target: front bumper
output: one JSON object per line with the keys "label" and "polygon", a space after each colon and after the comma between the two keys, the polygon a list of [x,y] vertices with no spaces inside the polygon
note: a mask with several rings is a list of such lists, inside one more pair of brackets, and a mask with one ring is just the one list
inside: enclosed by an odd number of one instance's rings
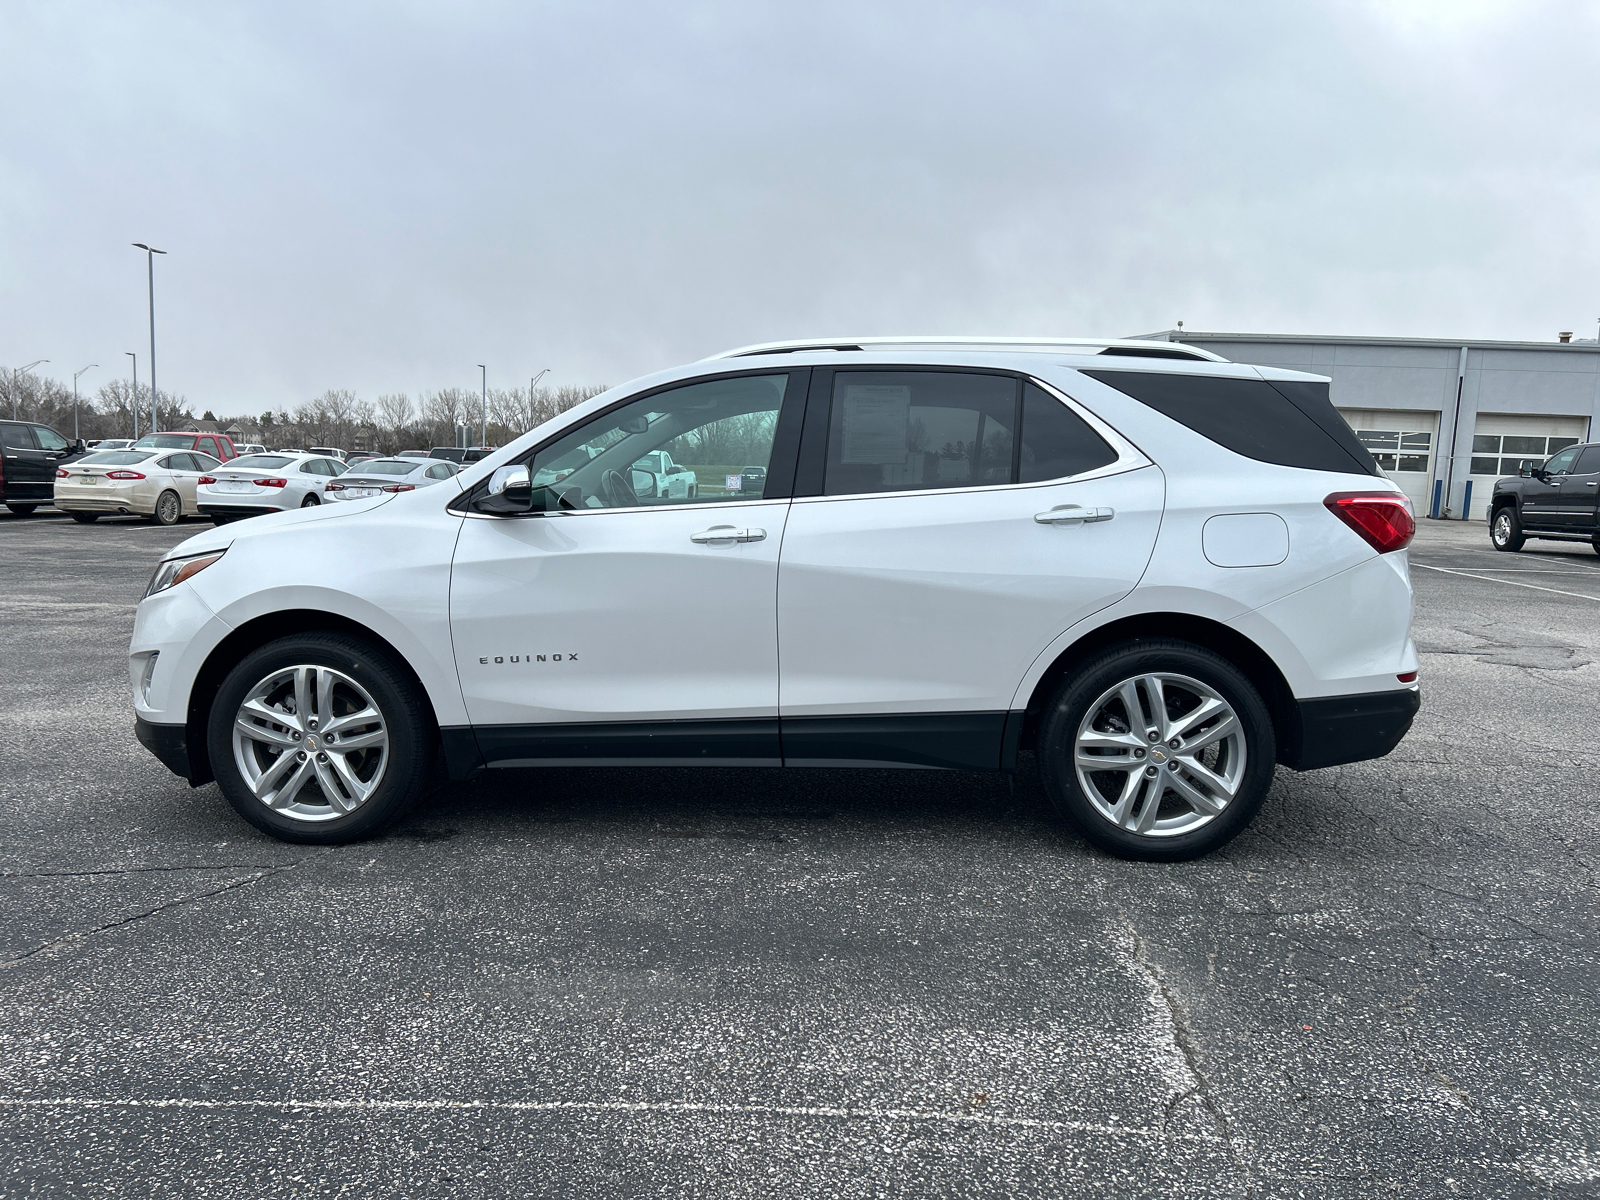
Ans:
{"label": "front bumper", "polygon": [[198,786],[209,781],[209,776],[199,779],[191,765],[191,758],[187,742],[187,731],[184,725],[157,725],[136,716],[136,735],[140,743],[176,775],[190,782],[191,786]]}
{"label": "front bumper", "polygon": [[1279,761],[1293,769],[1303,771],[1383,757],[1405,737],[1420,706],[1420,689],[1412,687],[1382,692],[1309,699],[1298,702],[1300,725],[1298,744],[1289,748]]}

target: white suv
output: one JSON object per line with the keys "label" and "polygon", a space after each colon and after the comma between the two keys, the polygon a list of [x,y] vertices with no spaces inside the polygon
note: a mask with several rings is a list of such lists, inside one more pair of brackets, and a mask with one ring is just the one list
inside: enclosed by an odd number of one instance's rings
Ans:
{"label": "white suv", "polygon": [[[1245,365],[1167,343],[866,340],[751,347],[633,382],[568,411],[436,487],[255,520],[193,537],[159,565],[138,611],[129,664],[139,740],[195,786],[213,778],[246,821],[286,841],[345,842],[380,830],[437,781],[487,769],[580,764],[858,766],[1010,771],[1031,750],[1057,811],[1102,849],[1136,859],[1183,859],[1210,851],[1238,833],[1259,809],[1278,763],[1299,771],[1385,755],[1406,734],[1419,702],[1407,557],[1413,515],[1330,404],[1325,378]],[[764,466],[764,490],[702,486],[694,496],[639,496],[629,467],[657,449],[705,479]]]}

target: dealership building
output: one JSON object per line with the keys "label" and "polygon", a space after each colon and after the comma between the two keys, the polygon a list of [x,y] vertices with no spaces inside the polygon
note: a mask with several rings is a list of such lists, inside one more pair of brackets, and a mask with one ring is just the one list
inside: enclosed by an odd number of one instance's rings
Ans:
{"label": "dealership building", "polygon": [[1332,401],[1391,478],[1407,492],[1420,514],[1484,520],[1495,479],[1541,463],[1552,453],[1575,442],[1600,438],[1600,341],[1526,342],[1194,332],[1181,329],[1139,336],[1194,345],[1236,362],[1286,368],[1330,377]]}

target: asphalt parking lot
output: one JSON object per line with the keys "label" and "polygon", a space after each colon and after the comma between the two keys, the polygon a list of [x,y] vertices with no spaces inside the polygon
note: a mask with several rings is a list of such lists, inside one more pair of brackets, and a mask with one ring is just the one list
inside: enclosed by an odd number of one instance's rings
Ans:
{"label": "asphalt parking lot", "polygon": [[8,668],[1,698],[0,1190],[10,1195],[334,1196],[1592,1196],[1600,1191],[1600,1040],[1595,829],[1600,825],[1600,558],[1584,544],[1531,543],[1524,555],[1493,554],[1481,525],[1423,523],[1414,552],[1424,705],[1410,738],[1388,759],[1303,775],[1282,771],[1258,823],[1220,855],[1181,867],[1128,864],[1104,857],[1047,822],[1034,780],[925,772],[705,770],[511,772],[447,789],[382,842],[312,851],[271,842],[236,820],[213,786],[190,791],[134,742],[123,659],[136,601],[160,552],[193,532],[113,520],[82,528],[47,509],[26,520],[0,513],[0,639]]}

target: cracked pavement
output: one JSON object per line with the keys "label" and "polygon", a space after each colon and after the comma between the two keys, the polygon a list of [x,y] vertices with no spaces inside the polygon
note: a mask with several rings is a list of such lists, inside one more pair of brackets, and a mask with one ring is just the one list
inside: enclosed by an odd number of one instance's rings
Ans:
{"label": "cracked pavement", "polygon": [[1535,542],[1520,556],[1492,553],[1482,526],[1423,522],[1414,552],[1424,705],[1410,738],[1388,759],[1303,775],[1282,771],[1256,825],[1218,856],[1179,867],[1121,863],[1099,855],[1046,820],[1036,780],[927,772],[707,770],[510,772],[442,791],[385,840],[327,851],[287,846],[257,836],[216,795],[176,781],[133,740],[123,657],[135,602],[160,551],[190,533],[113,520],[82,528],[47,510],[25,521],[0,513],[6,687],[0,697],[0,1192],[9,1195],[714,1196],[1587,1197],[1600,1193],[1600,1042],[1596,1032],[1595,722],[1600,675],[1600,558],[1585,546]]}

